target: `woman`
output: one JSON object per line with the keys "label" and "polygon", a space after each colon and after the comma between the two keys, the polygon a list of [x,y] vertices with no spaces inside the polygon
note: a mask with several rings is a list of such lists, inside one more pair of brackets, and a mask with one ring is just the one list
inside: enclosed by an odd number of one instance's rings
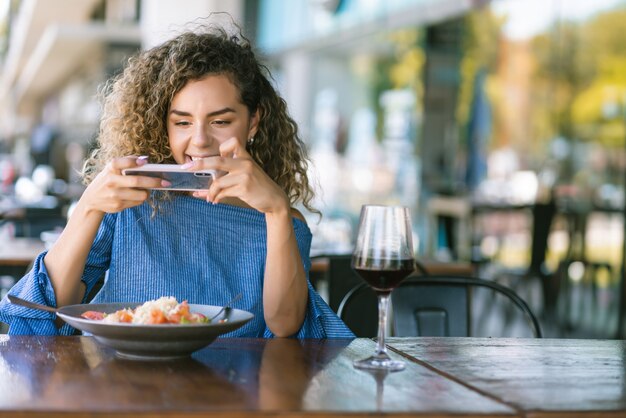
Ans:
{"label": "woman", "polygon": [[[114,80],[105,93],[98,148],[87,161],[83,172],[87,187],[56,244],[36,259],[33,269],[9,292],[16,296],[57,307],[84,302],[98,280],[107,271],[107,280],[92,302],[144,301],[168,295],[193,303],[221,305],[242,291],[244,298],[235,306],[255,313],[255,318],[230,336],[270,337],[275,336],[322,337],[349,337],[353,335],[314,291],[307,279],[311,234],[302,216],[291,206],[300,201],[309,211],[312,192],[308,182],[304,146],[282,100],[264,75],[266,68],[260,64],[244,37],[234,37],[221,29],[211,29],[203,33],[185,33],[132,59],[123,73]],[[123,176],[122,170],[146,163],[176,163],[189,170],[214,169],[226,172],[213,182],[209,190],[189,194],[148,190],[167,184],[146,176]],[[52,315],[15,306],[4,300],[0,303],[0,320],[10,324],[10,334],[70,334],[73,330],[67,325],[57,328]]]}

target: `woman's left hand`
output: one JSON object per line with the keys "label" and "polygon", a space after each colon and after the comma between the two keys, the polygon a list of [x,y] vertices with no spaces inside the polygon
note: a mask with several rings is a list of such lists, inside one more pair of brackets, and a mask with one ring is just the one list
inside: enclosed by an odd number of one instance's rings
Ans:
{"label": "woman's left hand", "polygon": [[243,144],[235,138],[231,138],[221,144],[219,148],[220,155],[196,160],[186,166],[193,170],[209,169],[225,171],[226,174],[214,180],[208,191],[195,192],[194,195],[215,203],[222,202],[227,203],[229,199],[238,199],[253,208],[265,214],[267,237],[266,245],[267,251],[263,287],[263,309],[265,322],[274,335],[281,337],[287,337],[297,333],[305,318],[308,299],[308,291],[306,275],[295,234],[289,200],[286,194],[263,170],[252,158],[245,149]]}
{"label": "woman's left hand", "polygon": [[285,193],[263,170],[252,158],[245,148],[234,136],[221,144],[219,150],[221,156],[208,157],[201,160],[195,160],[189,169],[193,171],[212,169],[226,172],[226,174],[214,180],[208,191],[202,191],[194,192],[194,196],[204,198],[209,202],[218,203],[227,198],[237,198],[244,202],[251,207],[265,214],[270,214],[289,211],[290,203]]}

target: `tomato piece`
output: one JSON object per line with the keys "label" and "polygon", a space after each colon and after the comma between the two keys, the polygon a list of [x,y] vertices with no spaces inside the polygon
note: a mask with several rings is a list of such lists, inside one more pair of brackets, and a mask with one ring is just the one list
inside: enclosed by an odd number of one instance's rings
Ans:
{"label": "tomato piece", "polygon": [[149,321],[150,324],[160,324],[167,323],[168,321],[165,315],[160,309],[156,309],[151,312],[151,317]]}
{"label": "tomato piece", "polygon": [[133,318],[132,312],[126,309],[124,309],[117,312],[116,311],[118,322],[128,323],[132,322]]}
{"label": "tomato piece", "polygon": [[81,317],[92,320],[100,320],[104,319],[105,315],[103,312],[93,311],[87,311],[83,313],[82,312]]}
{"label": "tomato piece", "polygon": [[175,313],[170,314],[167,318],[167,322],[170,323],[181,323],[185,318],[185,316],[183,316],[180,314],[175,312]]}
{"label": "tomato piece", "polygon": [[186,300],[179,304],[177,311],[182,315],[180,316],[188,316],[190,312],[189,306]]}
{"label": "tomato piece", "polygon": [[168,315],[167,319],[169,323],[179,324],[184,322],[187,323],[192,322],[191,315],[187,301],[183,301]]}

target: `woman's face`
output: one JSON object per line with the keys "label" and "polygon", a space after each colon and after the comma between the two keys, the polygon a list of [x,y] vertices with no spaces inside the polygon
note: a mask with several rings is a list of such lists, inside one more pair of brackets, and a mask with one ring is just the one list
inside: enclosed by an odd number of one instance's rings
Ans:
{"label": "woman's face", "polygon": [[179,164],[183,164],[191,160],[219,154],[219,145],[234,136],[245,148],[246,141],[256,133],[258,122],[258,111],[253,115],[249,114],[247,107],[240,101],[238,91],[234,84],[224,75],[211,75],[199,80],[190,81],[173,97],[168,114],[167,127],[169,142],[175,161]]}

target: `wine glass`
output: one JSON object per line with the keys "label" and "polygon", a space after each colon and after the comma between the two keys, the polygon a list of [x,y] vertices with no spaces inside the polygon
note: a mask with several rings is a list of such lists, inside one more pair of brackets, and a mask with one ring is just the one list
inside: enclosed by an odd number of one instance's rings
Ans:
{"label": "wine glass", "polygon": [[352,259],[352,268],[371,286],[378,296],[378,311],[379,315],[377,347],[374,356],[353,362],[356,368],[367,369],[382,369],[392,371],[404,370],[404,362],[392,360],[387,353],[384,338],[388,312],[389,298],[392,290],[406,277],[414,271],[415,267],[412,239],[412,232],[409,209],[405,207],[372,205],[364,205],[361,210],[357,240]]}

